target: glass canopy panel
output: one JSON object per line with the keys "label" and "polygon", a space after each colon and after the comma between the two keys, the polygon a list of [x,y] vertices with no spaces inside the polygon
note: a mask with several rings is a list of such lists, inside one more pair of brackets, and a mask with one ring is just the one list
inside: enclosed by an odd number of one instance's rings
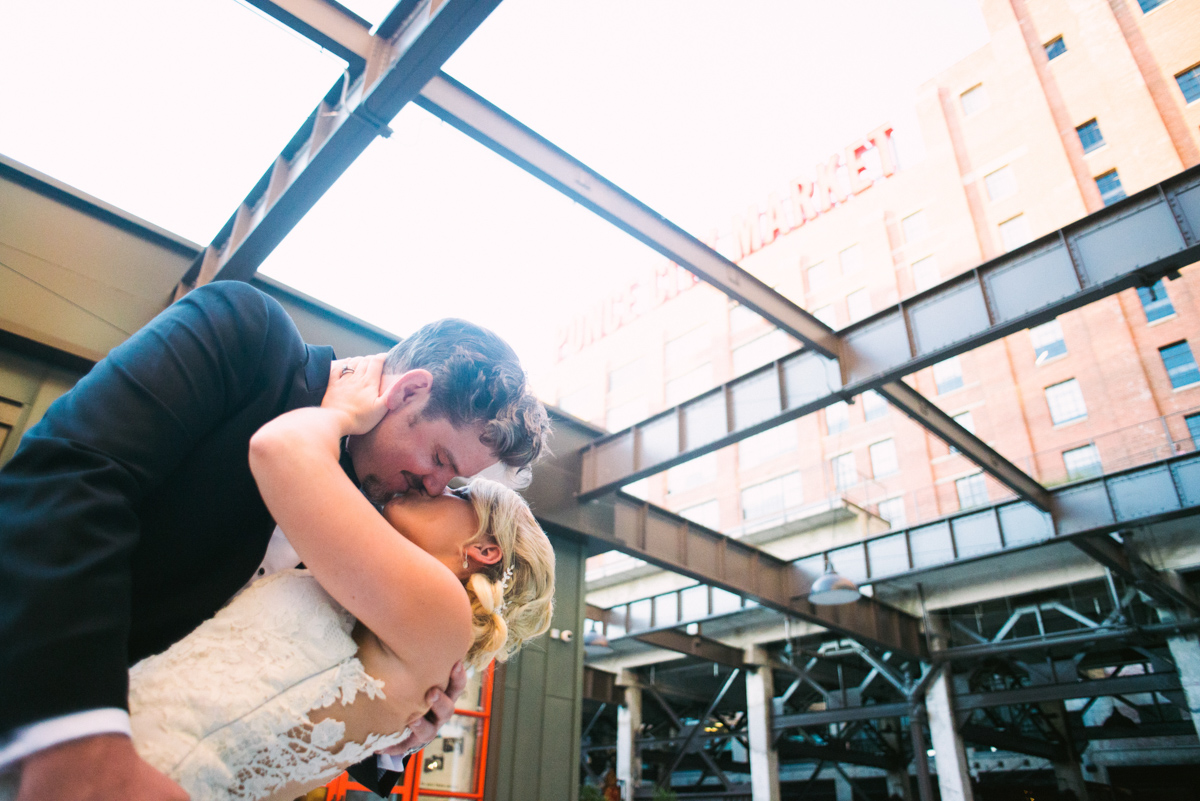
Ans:
{"label": "glass canopy panel", "polygon": [[[661,397],[646,381],[610,386],[605,371],[569,370],[574,338],[584,336],[609,350],[608,368],[617,368],[644,354],[660,360],[660,349],[612,324],[612,287],[652,279],[669,264],[661,256],[411,103],[391,122],[395,134],[368,147],[266,261],[260,271],[396,335],[407,336],[423,324],[444,317],[464,317],[496,331],[517,350],[540,395],[548,401],[586,394],[598,399],[587,407],[599,414],[644,398],[642,417],[661,408]],[[557,365],[554,385],[541,380]]]}
{"label": "glass canopy panel", "polygon": [[[539,0],[505,0],[446,64],[445,71],[699,238],[719,237],[728,256],[737,249],[734,219],[753,205],[765,209],[771,196],[787,199],[789,179],[809,172],[886,122],[894,125],[898,144],[908,137],[907,159],[919,157],[921,136],[902,117],[911,116],[911,98],[918,85],[988,41],[979,7],[956,0],[869,0],[853,3],[795,3],[788,0],[735,5],[691,0],[584,4]],[[795,288],[784,283],[777,288],[789,296]]]}
{"label": "glass canopy panel", "polygon": [[81,0],[40,0],[0,4],[0,77],[6,91],[0,110],[0,153],[170,231],[204,244],[212,239],[343,70],[345,64],[253,8],[228,0],[123,0],[112,4]]}

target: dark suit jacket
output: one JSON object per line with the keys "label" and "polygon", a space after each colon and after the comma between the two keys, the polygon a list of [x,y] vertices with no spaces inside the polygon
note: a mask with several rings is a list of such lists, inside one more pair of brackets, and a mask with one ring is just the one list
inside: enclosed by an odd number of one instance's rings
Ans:
{"label": "dark suit jacket", "polygon": [[274,524],[257,490],[248,466],[248,439],[262,424],[291,409],[319,404],[327,386],[332,349],[306,345],[279,303],[242,282],[225,281],[203,286],[178,301],[102,360],[26,433],[16,454],[0,473],[0,733],[49,717],[101,707],[127,708],[128,665],[163,650],[211,616],[248,580],[263,558]]}

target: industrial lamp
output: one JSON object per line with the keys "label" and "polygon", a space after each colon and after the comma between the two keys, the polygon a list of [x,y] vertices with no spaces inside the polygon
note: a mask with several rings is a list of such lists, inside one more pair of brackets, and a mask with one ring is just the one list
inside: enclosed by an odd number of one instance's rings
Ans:
{"label": "industrial lamp", "polygon": [[825,563],[825,572],[813,583],[808,598],[811,603],[819,605],[841,605],[855,602],[861,595],[857,585],[849,579],[835,572],[827,557]]}

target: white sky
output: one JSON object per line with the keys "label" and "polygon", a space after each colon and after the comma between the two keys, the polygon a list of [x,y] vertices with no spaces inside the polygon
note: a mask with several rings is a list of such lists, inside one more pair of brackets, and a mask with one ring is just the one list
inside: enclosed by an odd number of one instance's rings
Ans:
{"label": "white sky", "polygon": [[[915,86],[987,42],[976,0],[748,0],[734,4],[712,0],[506,0],[444,67],[453,76],[683,227],[701,236],[885,120],[903,128]],[[235,0],[0,0],[0,152],[200,244],[210,240],[341,71],[341,62]],[[510,339],[536,378],[549,363],[554,329],[564,316],[661,257],[419,109],[410,106],[394,121],[395,136],[375,142],[264,265],[263,272],[403,336],[428,320],[450,315],[476,320]],[[346,4],[373,21],[390,5],[385,0],[355,0]]]}

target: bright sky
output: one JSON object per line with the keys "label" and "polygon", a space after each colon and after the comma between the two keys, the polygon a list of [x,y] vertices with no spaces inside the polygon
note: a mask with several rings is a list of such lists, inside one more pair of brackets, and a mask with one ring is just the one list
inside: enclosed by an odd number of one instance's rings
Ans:
{"label": "bright sky", "polygon": [[[735,4],[710,0],[505,0],[444,70],[694,234],[703,235],[884,121],[894,122],[903,137],[915,86],[987,42],[975,0],[750,0]],[[236,0],[0,0],[0,152],[200,244],[210,240],[341,71],[341,62]],[[394,136],[376,141],[268,260],[263,272],[400,335],[441,316],[462,316],[489,326],[513,343],[536,379],[549,364],[554,329],[564,316],[661,257],[419,109],[410,106],[393,122]],[[389,7],[387,0],[354,0],[346,5],[373,21]]]}

